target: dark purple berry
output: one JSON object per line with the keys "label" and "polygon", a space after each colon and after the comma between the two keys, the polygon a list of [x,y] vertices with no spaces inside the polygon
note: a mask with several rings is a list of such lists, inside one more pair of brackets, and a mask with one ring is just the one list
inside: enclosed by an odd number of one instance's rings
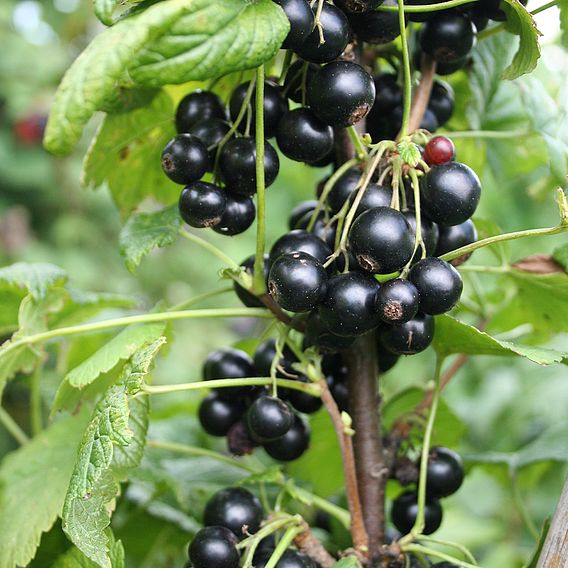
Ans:
{"label": "dark purple berry", "polygon": [[198,180],[203,176],[209,167],[209,156],[207,148],[199,138],[189,134],[180,134],[168,142],[162,153],[161,162],[163,171],[170,179],[176,183],[185,185]]}
{"label": "dark purple berry", "polygon": [[395,355],[412,355],[425,350],[431,343],[434,337],[435,323],[433,317],[426,314],[418,313],[415,317],[404,324],[389,326],[381,330],[379,337],[380,339],[381,348]]}
{"label": "dark purple berry", "polygon": [[218,224],[226,210],[227,200],[225,192],[217,186],[208,182],[196,181],[185,187],[181,193],[178,205],[181,216],[185,223],[193,227],[198,228],[212,227]]}
{"label": "dark purple berry", "polygon": [[207,503],[204,512],[204,524],[207,526],[220,526],[225,527],[230,530],[240,539],[245,537],[246,533],[253,534],[258,531],[261,522],[263,517],[263,511],[261,503],[254,495],[244,488],[238,487],[231,487],[219,491],[212,496]]}
{"label": "dark purple berry", "polygon": [[222,526],[209,526],[198,531],[189,546],[188,552],[190,561],[193,568],[209,568],[216,566],[227,568],[238,568],[240,561],[240,556],[236,546],[237,542],[234,534],[229,530]]}
{"label": "dark purple berry", "polygon": [[271,442],[267,442],[263,446],[268,454],[273,458],[279,461],[292,461],[297,459],[308,449],[310,441],[310,432],[309,427],[303,419],[296,414],[294,418],[294,423],[290,429],[283,437]]}
{"label": "dark purple berry", "polygon": [[417,289],[411,282],[398,278],[383,283],[377,293],[376,300],[377,313],[382,321],[391,324],[399,324],[407,322],[415,316],[418,310],[419,304],[419,297]]}
{"label": "dark purple berry", "polygon": [[188,133],[193,126],[200,121],[213,119],[226,120],[227,117],[222,100],[214,92],[199,90],[186,95],[180,102],[177,108],[175,118],[177,133]]}
{"label": "dark purple berry", "polygon": [[201,401],[198,412],[199,421],[205,432],[213,436],[226,436],[232,426],[242,417],[244,409],[242,405],[236,400],[226,400],[219,398],[218,394],[215,392],[210,394]]}
{"label": "dark purple berry", "polygon": [[247,419],[249,428],[254,437],[263,442],[275,440],[280,438],[285,435],[292,426],[294,422],[294,414],[288,405],[278,397],[263,396],[256,399],[248,410]]}
{"label": "dark purple berry", "polygon": [[212,228],[215,232],[229,236],[233,236],[242,233],[248,229],[254,221],[256,214],[256,209],[253,201],[251,197],[227,194],[227,201],[225,211],[218,224]]}
{"label": "dark purple berry", "polygon": [[[412,529],[416,520],[418,509],[418,497],[416,492],[408,491],[398,496],[393,503],[391,514],[392,521],[396,528],[404,535],[408,534]],[[442,521],[442,509],[438,499],[427,499],[425,506],[425,525],[423,533],[427,535],[431,534],[437,530],[440,526]]]}

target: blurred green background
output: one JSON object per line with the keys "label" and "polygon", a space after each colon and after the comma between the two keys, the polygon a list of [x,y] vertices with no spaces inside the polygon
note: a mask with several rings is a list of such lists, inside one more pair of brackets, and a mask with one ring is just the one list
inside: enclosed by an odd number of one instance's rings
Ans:
{"label": "blurred green background", "polygon": [[[145,310],[163,300],[169,306],[201,293],[226,286],[216,275],[221,266],[187,241],[150,254],[134,275],[127,271],[116,244],[122,221],[108,190],[86,191],[80,187],[81,160],[95,127],[91,125],[82,145],[71,158],[55,159],[44,152],[40,141],[42,128],[54,91],[65,69],[101,27],[92,16],[90,3],[81,0],[3,1],[0,5],[0,188],[0,261],[3,267],[16,261],[49,262],[65,268],[76,288],[134,295]],[[446,391],[448,419],[438,425],[456,430],[444,433],[464,455],[518,451],[546,432],[568,426],[568,390],[566,366],[542,367],[520,360],[480,357],[469,360]],[[470,470],[462,489],[445,503],[445,521],[437,536],[470,546],[486,568],[517,567],[525,562],[535,542],[522,517],[527,514],[538,529],[555,508],[567,468],[558,462],[547,462],[523,469],[514,487],[505,467],[477,466]],[[479,217],[492,220],[506,231],[556,224],[557,214],[541,138],[528,136],[491,142],[457,139],[458,157],[478,170],[484,187]],[[115,533],[124,540],[130,566],[179,566],[180,543],[187,541],[191,526],[172,511],[153,509],[141,482],[120,505],[114,523]],[[175,325],[175,341],[157,366],[154,381],[168,383],[198,380],[202,361],[210,350],[261,335],[257,324],[244,320],[227,324],[217,321],[186,322]],[[298,201],[312,198],[316,183],[328,174],[327,170],[313,169],[282,159],[281,175],[268,194],[268,243],[286,230],[287,214]],[[212,444],[199,433],[192,414],[199,396],[180,395],[160,398],[154,406],[156,429],[177,439]],[[547,37],[536,74],[553,99],[562,91],[567,74],[566,54],[555,44],[557,12],[545,12],[539,22]],[[516,128],[527,118],[519,94],[525,82],[503,85],[483,113],[482,127]],[[402,361],[385,376],[382,387],[387,401],[406,386],[429,382],[433,369],[433,354],[427,353]],[[466,298],[474,300],[479,293],[486,297],[488,315],[499,311],[507,296],[496,275],[466,273]],[[308,461],[293,468],[298,476],[327,496],[341,489],[333,467],[316,473]],[[28,426],[26,380],[11,382],[5,393],[5,407],[26,430]],[[254,251],[254,228],[231,240],[208,231],[205,236],[238,261]],[[466,106],[472,102],[465,74],[451,77],[458,99],[458,111],[449,129],[466,130]],[[566,239],[557,237],[544,240],[525,240],[512,243],[512,260],[539,252],[549,253]],[[44,540],[36,566],[49,566],[50,550],[65,546],[58,531],[52,531]],[[203,304],[207,306],[238,306],[238,300],[230,293]],[[51,397],[58,378],[55,368],[43,385],[46,402]],[[10,437],[0,426],[0,454],[16,447]],[[207,486],[180,468],[180,483]],[[476,253],[473,263],[494,264],[490,253]],[[553,338],[556,346],[566,345],[566,335]],[[324,423],[327,417],[317,416],[316,423]]]}

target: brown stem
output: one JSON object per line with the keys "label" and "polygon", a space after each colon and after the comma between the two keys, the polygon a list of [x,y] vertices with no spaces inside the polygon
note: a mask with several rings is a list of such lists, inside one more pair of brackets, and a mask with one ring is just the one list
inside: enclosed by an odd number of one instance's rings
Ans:
{"label": "brown stem", "polygon": [[426,54],[423,54],[421,64],[421,80],[414,94],[411,108],[408,131],[411,133],[419,128],[430,99],[436,67],[436,61]]}
{"label": "brown stem", "polygon": [[371,559],[379,555],[381,546],[384,541],[384,531],[385,513],[384,509],[385,487],[388,476],[388,470],[384,465],[382,442],[380,434],[380,398],[378,392],[378,373],[375,338],[372,332],[357,339],[351,348],[346,350],[343,357],[348,369],[349,391],[349,407],[353,420],[354,434],[354,447],[358,485],[363,505],[363,516],[369,540],[369,555]]}
{"label": "brown stem", "polygon": [[[305,327],[302,323],[292,318],[286,314],[269,294],[266,293],[256,297],[264,304],[264,306],[271,311],[278,320],[282,322],[296,330],[303,332]],[[253,293],[251,290],[247,290],[252,294]]]}
{"label": "brown stem", "polygon": [[352,437],[346,431],[346,427],[343,421],[338,407],[328,388],[326,381],[323,378],[319,383],[321,387],[321,398],[331,418],[339,443],[342,459],[348,505],[351,515],[351,533],[354,547],[359,553],[363,553],[367,550],[368,544],[368,539],[363,518],[363,512],[360,499]]}
{"label": "brown stem", "polygon": [[565,482],[561,496],[559,501],[549,530],[537,563],[537,568],[544,568],[558,566],[564,566],[568,555],[568,478]]}
{"label": "brown stem", "polygon": [[319,540],[314,535],[311,530],[309,525],[303,520],[301,526],[303,530],[299,535],[295,537],[294,542],[295,546],[301,551],[317,562],[317,564],[323,568],[331,568],[336,563],[336,559],[332,557]]}

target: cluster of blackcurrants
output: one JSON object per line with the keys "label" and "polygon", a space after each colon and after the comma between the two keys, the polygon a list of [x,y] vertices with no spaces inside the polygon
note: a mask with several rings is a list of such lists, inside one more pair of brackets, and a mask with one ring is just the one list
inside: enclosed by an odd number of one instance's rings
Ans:
{"label": "cluster of blackcurrants", "polygon": [[[464,478],[464,470],[461,458],[456,452],[444,447],[433,447],[430,452],[427,467],[426,500],[425,505],[425,524],[423,533],[427,535],[434,533],[441,525],[443,514],[442,508],[439,500],[455,493],[462,485]],[[414,489],[402,493],[394,500],[391,511],[391,518],[392,522],[401,535],[408,534],[413,528],[418,512],[418,494]]]}
{"label": "cluster of blackcurrants", "polygon": [[[299,458],[308,448],[310,441],[310,429],[304,415],[312,414],[323,406],[320,398],[299,390],[283,388],[278,388],[278,396],[271,396],[268,387],[231,386],[215,389],[201,401],[198,413],[200,423],[205,431],[212,436],[227,437],[229,451],[236,456],[251,453],[255,447],[262,446],[273,459],[286,462]],[[282,348],[282,356],[278,359],[276,340],[270,339],[259,344],[252,359],[246,352],[233,348],[223,348],[209,354],[203,366],[203,380],[224,379],[233,379],[271,376],[271,369],[275,360],[276,377],[305,382],[309,380],[293,368],[298,360],[288,347]],[[328,385],[340,408],[347,409],[347,386],[345,382],[345,369],[338,356],[329,355],[323,358],[322,366]]]}
{"label": "cluster of blackcurrants", "polygon": [[[197,568],[239,568],[241,557],[237,544],[246,537],[255,534],[260,528],[264,515],[263,507],[257,497],[242,487],[231,487],[219,491],[213,495],[207,503],[204,512],[204,528],[197,532],[188,549],[189,560],[188,567]],[[278,563],[279,568],[318,568],[318,564],[309,557],[293,548],[288,548]],[[260,540],[253,558],[254,568],[264,568],[275,549],[275,541],[273,535]]]}

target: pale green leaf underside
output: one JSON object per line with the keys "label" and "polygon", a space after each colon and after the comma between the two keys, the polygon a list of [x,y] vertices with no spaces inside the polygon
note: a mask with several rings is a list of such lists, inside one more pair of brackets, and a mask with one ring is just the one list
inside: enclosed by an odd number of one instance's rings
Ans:
{"label": "pale green leaf underside", "polygon": [[0,469],[0,568],[12,568],[17,565],[25,567],[34,556],[42,534],[49,530],[61,512],[79,444],[84,427],[88,419],[88,413],[83,413],[60,420],[45,430],[28,444],[7,456],[4,460]]}
{"label": "pale green leaf underside", "polygon": [[94,10],[97,17],[100,21],[106,25],[111,25],[114,8],[119,4],[119,0],[94,0]]}
{"label": "pale green leaf underside", "polygon": [[176,239],[181,225],[181,220],[177,206],[172,206],[154,213],[143,213],[135,214],[129,218],[121,231],[119,239],[121,253],[124,257],[128,268],[131,272],[138,266],[143,258],[156,247],[163,247],[173,243]]}
{"label": "pale green leaf underside", "polygon": [[45,147],[55,154],[67,154],[79,139],[85,125],[96,111],[102,109],[119,87],[146,86],[158,86],[217,77],[229,72],[256,67],[276,54],[289,28],[288,21],[280,7],[271,0],[215,0],[164,0],[135,15],[120,21],[97,36],[67,71],[57,92],[45,135]]}
{"label": "pale green leaf underside", "polygon": [[36,300],[44,298],[50,288],[57,285],[63,285],[67,278],[66,272],[62,269],[54,265],[46,263],[29,263],[19,262],[0,269],[0,283],[27,290],[32,296]]}
{"label": "pale green leaf underside", "polygon": [[520,345],[505,341],[501,341],[474,327],[455,319],[450,316],[445,315],[436,318],[436,332],[433,345],[436,351],[441,355],[450,355],[456,353],[471,355],[521,356],[541,365],[546,365],[563,361],[568,355],[551,349]]}
{"label": "pale green leaf underside", "polygon": [[[99,565],[87,558],[77,547],[73,547],[58,558],[52,568],[98,568]],[[112,568],[124,568],[124,549],[121,541],[115,539],[109,528],[106,532],[109,542],[109,555],[111,562]]]}

